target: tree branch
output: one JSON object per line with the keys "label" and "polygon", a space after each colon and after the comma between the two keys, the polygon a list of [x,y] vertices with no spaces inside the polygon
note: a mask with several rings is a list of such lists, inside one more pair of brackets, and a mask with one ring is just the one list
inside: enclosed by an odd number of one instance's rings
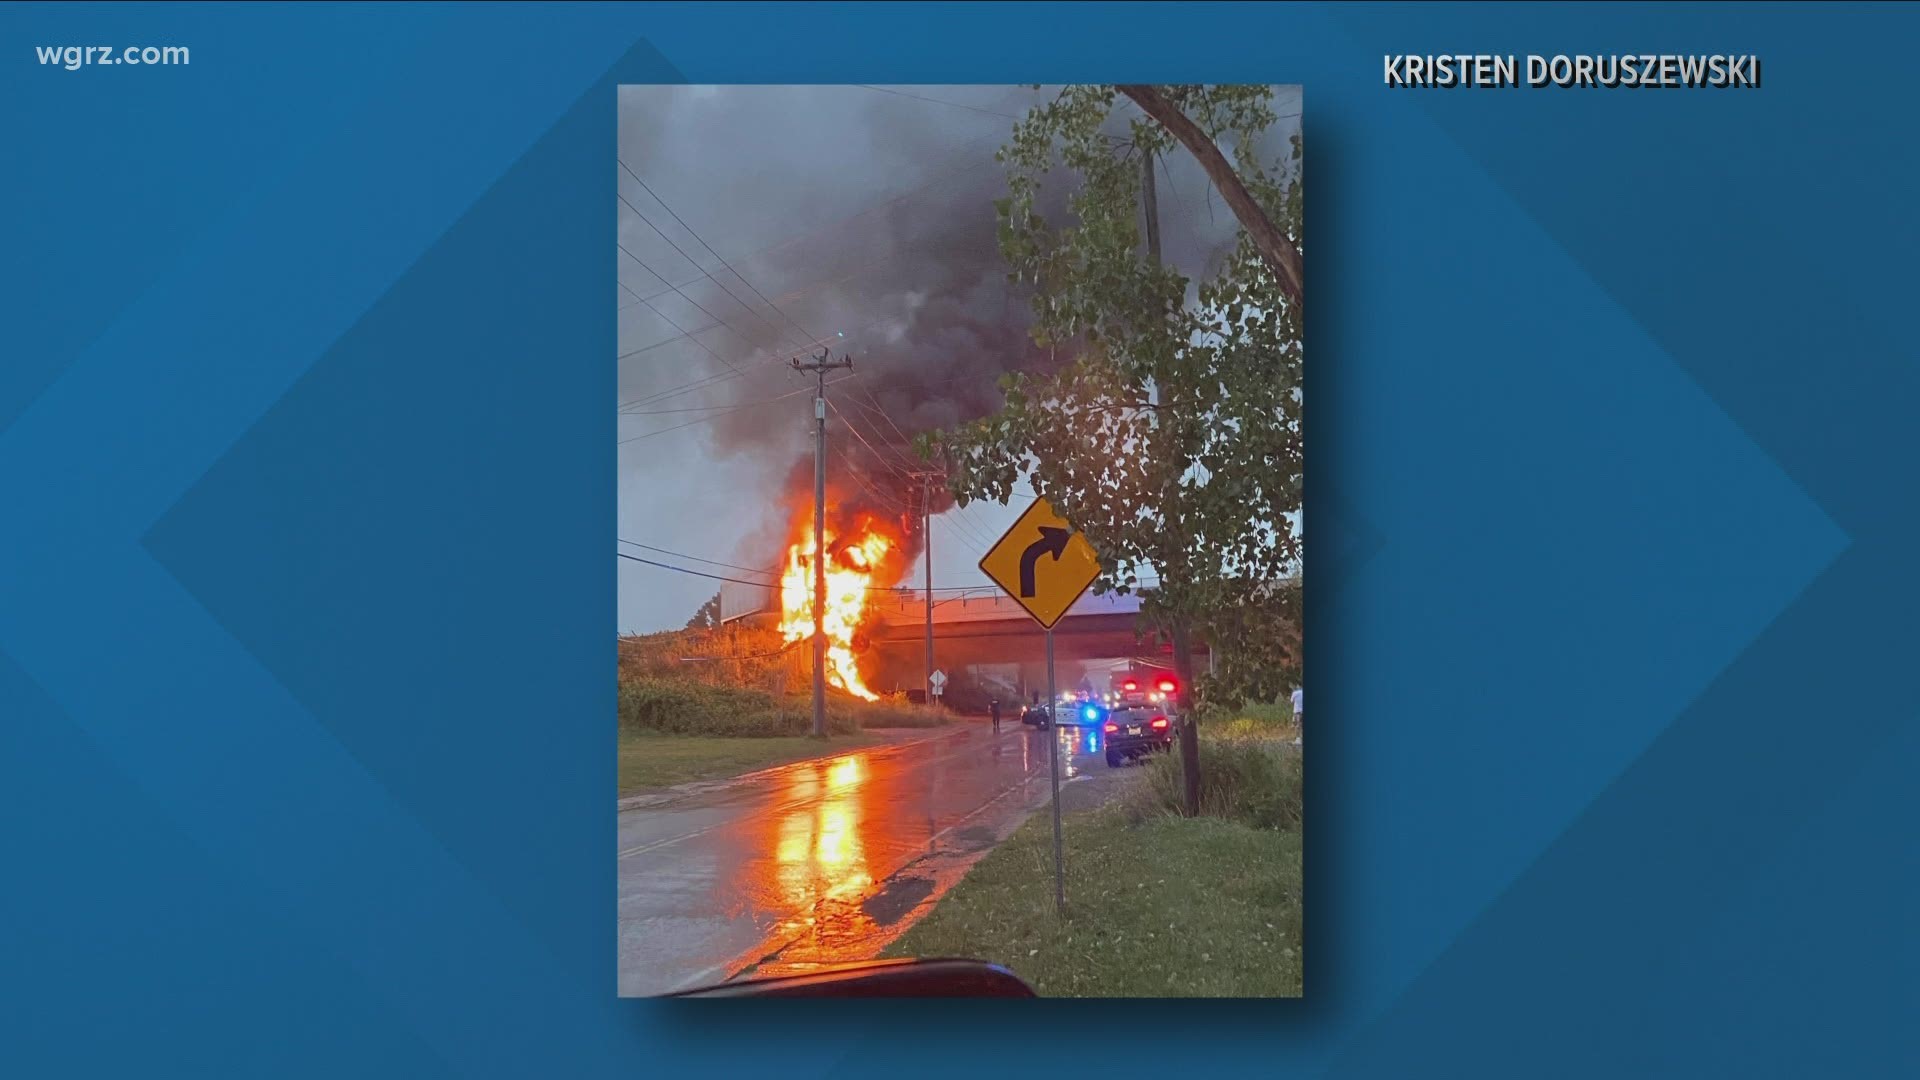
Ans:
{"label": "tree branch", "polygon": [[1286,235],[1276,227],[1248,191],[1233,168],[1209,137],[1154,86],[1143,84],[1121,84],[1116,87],[1169,132],[1193,154],[1276,275],[1284,292],[1296,302],[1303,302],[1303,273],[1300,253]]}

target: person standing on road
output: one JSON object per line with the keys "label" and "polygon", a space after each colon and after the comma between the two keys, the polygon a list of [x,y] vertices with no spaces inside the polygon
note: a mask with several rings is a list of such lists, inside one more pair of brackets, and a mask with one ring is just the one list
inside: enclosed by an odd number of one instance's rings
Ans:
{"label": "person standing on road", "polygon": [[1296,726],[1296,737],[1292,743],[1297,746],[1301,745],[1301,735],[1304,729],[1303,688],[1297,685],[1291,692],[1291,707]]}
{"label": "person standing on road", "polygon": [[996,734],[1000,731],[1001,717],[1000,701],[996,698],[990,699],[990,710],[992,730]]}

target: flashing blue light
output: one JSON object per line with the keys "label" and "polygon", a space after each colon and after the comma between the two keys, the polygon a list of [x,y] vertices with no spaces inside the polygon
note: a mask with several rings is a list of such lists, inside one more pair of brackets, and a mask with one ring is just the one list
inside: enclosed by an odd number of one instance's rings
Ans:
{"label": "flashing blue light", "polygon": [[1089,705],[1083,711],[1083,716],[1087,721],[1092,722],[1098,720],[1098,711],[1096,707]]}

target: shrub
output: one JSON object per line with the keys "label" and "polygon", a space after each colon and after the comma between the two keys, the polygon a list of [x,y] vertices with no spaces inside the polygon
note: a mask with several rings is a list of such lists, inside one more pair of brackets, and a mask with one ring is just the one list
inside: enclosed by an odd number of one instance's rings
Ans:
{"label": "shrub", "polygon": [[[624,729],[670,733],[733,736],[805,735],[812,731],[810,700],[780,699],[764,692],[657,679],[637,679],[621,682],[618,700],[619,725]],[[847,713],[829,710],[828,731],[843,734],[857,730],[858,724]]]}
{"label": "shrub", "polygon": [[1205,710],[1201,717],[1202,731],[1208,734],[1229,737],[1273,736],[1292,731],[1293,719],[1290,703],[1283,701],[1268,703],[1251,703],[1231,708],[1216,707]]}
{"label": "shrub", "polygon": [[[711,685],[675,679],[637,677],[621,679],[618,692],[618,722],[621,730],[737,737],[763,737],[805,735],[812,731],[811,695],[774,695],[764,691]],[[837,693],[828,695],[826,726],[830,734],[852,733],[866,727],[927,727],[945,723],[945,717],[888,698],[872,704]]]}
{"label": "shrub", "polygon": [[[1276,740],[1203,735],[1200,748],[1201,779],[1200,814],[1240,822],[1257,828],[1298,830],[1303,817],[1301,756]],[[1178,751],[1152,756],[1145,782],[1134,789],[1129,804],[1130,816],[1137,821],[1158,813],[1180,814],[1183,803],[1183,774]]]}
{"label": "shrub", "polygon": [[884,696],[877,702],[867,702],[844,698],[829,698],[829,713],[830,721],[835,709],[841,710],[862,728],[919,728],[939,726],[948,722],[948,715],[908,702],[903,694]]}

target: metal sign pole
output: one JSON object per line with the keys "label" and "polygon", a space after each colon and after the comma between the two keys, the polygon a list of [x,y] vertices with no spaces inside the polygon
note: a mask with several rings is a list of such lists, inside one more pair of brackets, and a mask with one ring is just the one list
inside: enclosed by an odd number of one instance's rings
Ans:
{"label": "metal sign pole", "polygon": [[1101,573],[1099,557],[1093,546],[1042,498],[1037,498],[981,559],[979,568],[1042,627],[1046,638],[1047,729],[1050,739],[1049,757],[1052,803],[1056,913],[1064,915],[1064,862],[1060,792],[1060,704],[1057,692],[1053,628]]}
{"label": "metal sign pole", "polygon": [[1048,701],[1048,730],[1051,747],[1050,756],[1055,896],[1057,913],[1064,913],[1064,880],[1060,794],[1059,737],[1061,730],[1058,699],[1055,685],[1054,632],[1049,628],[1046,633],[1046,654]]}

